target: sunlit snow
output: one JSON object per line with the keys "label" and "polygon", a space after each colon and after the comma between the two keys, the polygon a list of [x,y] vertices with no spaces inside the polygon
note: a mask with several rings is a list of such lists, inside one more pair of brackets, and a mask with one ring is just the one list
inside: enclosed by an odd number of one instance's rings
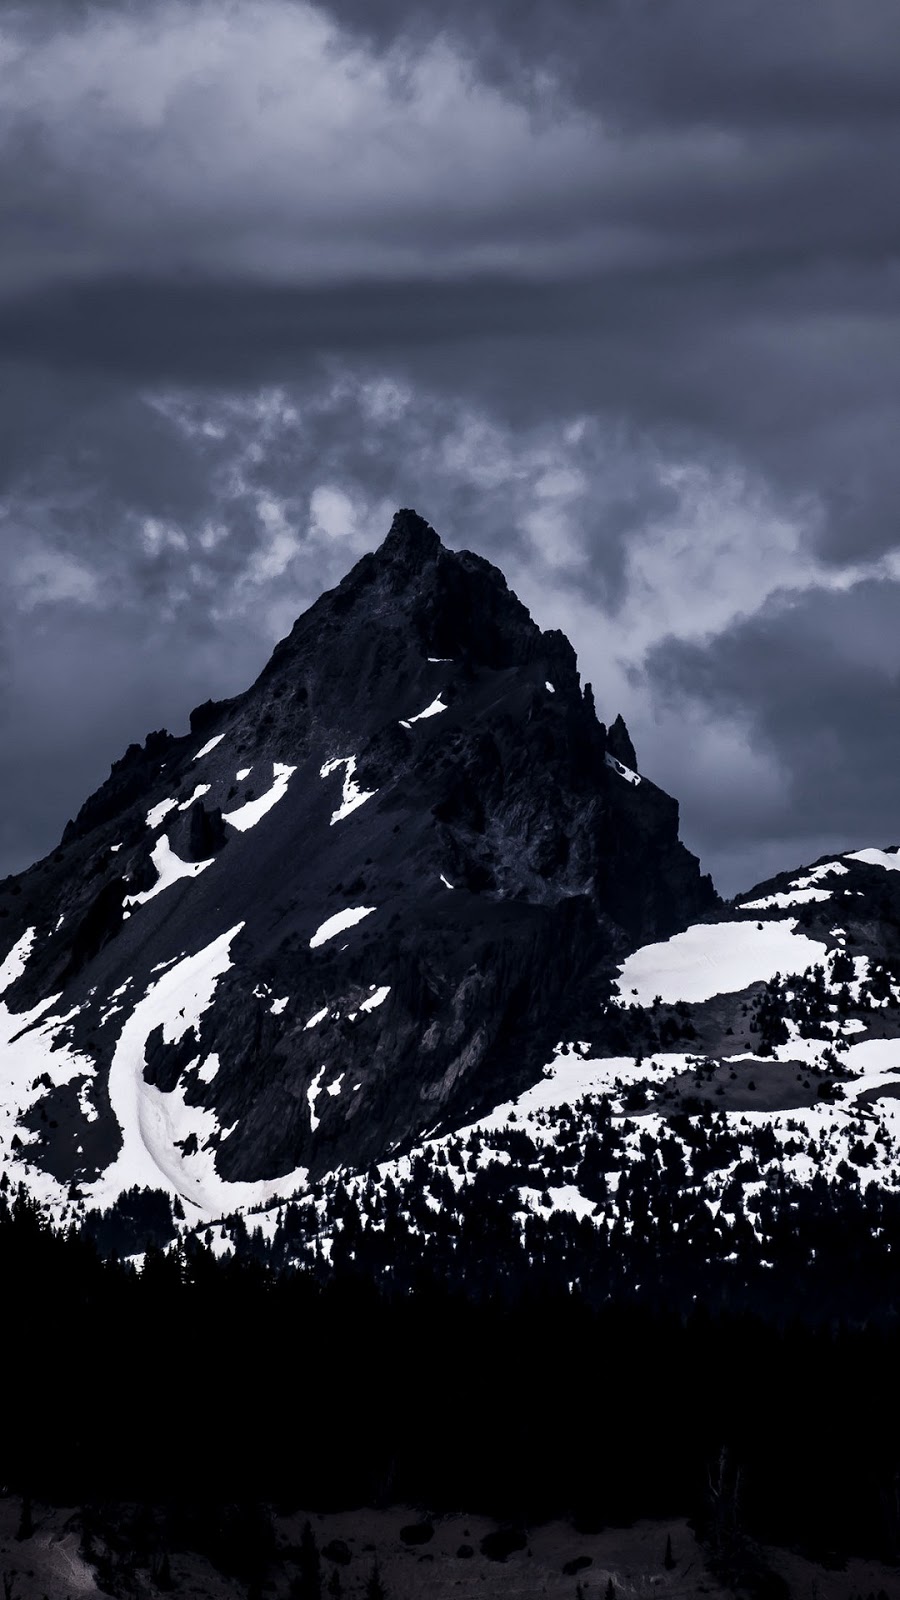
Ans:
{"label": "sunlit snow", "polygon": [[2,994],[18,980],[24,971],[36,938],[36,930],[33,926],[23,934],[9,952],[0,968],[0,994]]}
{"label": "sunlit snow", "polygon": [[341,805],[333,812],[330,821],[332,826],[349,815],[366,801],[374,796],[378,791],[364,791],[355,781],[356,756],[331,759],[320,768],[320,777],[324,779],[343,766],[344,770]]}
{"label": "sunlit snow", "polygon": [[807,873],[792,880],[789,886],[790,890],[802,890],[818,883],[832,875],[836,876],[848,874],[850,869],[840,860],[835,860],[811,869]]}
{"label": "sunlit snow", "polygon": [[805,888],[774,893],[756,900],[740,902],[740,910],[751,910],[784,909],[805,904],[824,901],[831,898],[831,891],[814,888]]}
{"label": "sunlit snow", "polygon": [[740,902],[741,909],[752,910],[781,909],[826,900],[831,897],[832,890],[816,887],[826,879],[835,876],[846,875],[850,870],[842,861],[836,860],[822,864],[803,875],[798,876],[789,883],[787,890],[753,900]]}
{"label": "sunlit snow", "polygon": [[[30,1191],[39,1199],[57,1204],[65,1200],[67,1189],[50,1176],[28,1167],[28,1147],[38,1136],[23,1129],[18,1119],[46,1093],[46,1078],[55,1087],[80,1079],[79,1097],[87,1116],[89,1108],[85,1098],[95,1073],[94,1060],[69,1046],[64,1029],[81,1008],[76,1007],[63,1014],[54,1014],[52,1009],[61,998],[57,993],[46,998],[28,1012],[12,1013],[5,1002],[0,999],[0,1151],[5,1163],[16,1159],[26,1170]],[[21,936],[0,967],[0,994],[5,993],[24,971],[34,943],[35,929],[31,929]],[[19,1138],[19,1157],[11,1148],[12,1137]]]}
{"label": "sunlit snow", "polygon": [[321,1081],[327,1069],[327,1065],[322,1065],[309,1085],[307,1092],[311,1130],[314,1132],[318,1126],[321,1119],[317,1115],[315,1109],[317,1099],[320,1092]]}
{"label": "sunlit snow", "polygon": [[209,792],[211,785],[207,783],[205,784],[198,784],[190,797],[178,806],[178,810],[182,812],[187,810],[203,795]]}
{"label": "sunlit snow", "polygon": [[176,808],[177,802],[174,798],[167,798],[148,810],[145,821],[147,827],[155,830],[172,810]]}
{"label": "sunlit snow", "polygon": [[198,760],[210,753],[222,740],[226,736],[222,733],[211,738],[195,755],[192,759]]}
{"label": "sunlit snow", "polygon": [[186,863],[173,852],[166,835],[162,835],[151,853],[151,859],[158,873],[158,879],[151,888],[138,894],[126,896],[124,902],[126,906],[143,904],[151,900],[181,879],[196,877],[213,864],[212,859],[196,863]]}
{"label": "sunlit snow", "polygon": [[636,786],[642,782],[641,777],[636,773],[607,752],[605,757],[606,765],[629,783]]}
{"label": "sunlit snow", "polygon": [[386,999],[390,992],[390,986],[383,986],[378,988],[365,1000],[360,1005],[358,1009],[362,1012],[371,1012],[382,1004]]}
{"label": "sunlit snow", "polygon": [[900,853],[891,853],[875,848],[867,848],[848,855],[847,859],[857,861],[863,864],[879,866],[887,870],[900,871]]}
{"label": "sunlit snow", "polygon": [[651,1005],[657,995],[667,1004],[675,1001],[700,1002],[719,994],[736,993],[757,982],[768,982],[777,974],[802,973],[807,967],[824,959],[824,945],[796,932],[796,919],[770,921],[760,926],[749,920],[694,925],[667,941],[644,946],[628,957],[622,966],[618,980],[621,1004]]}
{"label": "sunlit snow", "polygon": [[224,820],[240,831],[247,831],[256,825],[267,812],[284,797],[291,776],[296,771],[296,767],[279,763],[273,763],[274,781],[271,788],[258,798],[249,801],[234,811],[223,813]]}
{"label": "sunlit snow", "polygon": [[317,948],[347,929],[351,928],[374,911],[376,907],[350,907],[330,917],[318,927],[309,942],[309,948]]}
{"label": "sunlit snow", "polygon": [[[93,1204],[107,1205],[131,1185],[170,1190],[208,1216],[291,1193],[306,1182],[305,1168],[280,1178],[255,1182],[226,1182],[216,1173],[211,1135],[225,1137],[230,1130],[221,1129],[214,1112],[202,1106],[187,1106],[181,1084],[168,1094],[144,1081],[145,1049],[150,1034],[161,1025],[164,1044],[177,1043],[202,1017],[212,1003],[219,980],[231,965],[230,947],[244,923],[239,923],[196,954],[183,958],[151,984],[126,1021],[111,1063],[108,1086],[110,1103],[122,1134],[122,1147],[117,1158],[90,1190]],[[199,1147],[194,1155],[187,1155],[178,1147],[193,1134]]]}
{"label": "sunlit snow", "polygon": [[421,712],[405,720],[401,719],[401,726],[409,728],[416,722],[430,718],[448,709],[439,696]]}

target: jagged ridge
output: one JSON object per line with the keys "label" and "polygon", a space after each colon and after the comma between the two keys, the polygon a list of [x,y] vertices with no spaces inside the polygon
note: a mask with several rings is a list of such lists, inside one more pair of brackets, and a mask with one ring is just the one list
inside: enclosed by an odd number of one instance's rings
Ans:
{"label": "jagged ridge", "polygon": [[[123,1119],[131,1119],[117,1173],[134,1160],[209,1209],[224,1209],[225,1184],[255,1183],[378,1160],[435,1126],[459,1122],[536,1079],[565,1018],[583,1033],[599,1027],[616,960],[638,944],[677,931],[718,904],[711,884],[678,840],[678,805],[641,775],[622,719],[606,734],[564,635],[540,630],[495,567],[474,554],[450,552],[414,511],[399,512],[383,545],[302,615],[246,695],[196,708],[185,737],[156,732],[128,752],[66,830],[60,849],[0,892],[4,948],[33,926],[38,932],[22,975],[4,998],[17,1012],[63,994],[46,1015],[73,1018],[28,1039],[32,1067],[49,1060],[46,1084],[8,1089],[22,1124],[17,1160],[87,1192],[121,1150]],[[173,999],[181,970],[194,986],[186,1008]],[[353,912],[359,920],[317,940],[317,929]],[[200,955],[215,948],[214,974]]]}

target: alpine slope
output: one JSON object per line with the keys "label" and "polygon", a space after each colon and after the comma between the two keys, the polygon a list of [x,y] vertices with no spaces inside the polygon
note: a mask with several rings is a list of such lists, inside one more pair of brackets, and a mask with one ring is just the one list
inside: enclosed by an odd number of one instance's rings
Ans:
{"label": "alpine slope", "polygon": [[112,1207],[133,1190],[163,1191],[191,1227],[251,1212],[273,1225],[286,1201],[316,1206],[323,1183],[414,1183],[431,1167],[455,1190],[491,1170],[518,1218],[558,1210],[610,1226],[637,1162],[664,1167],[712,1208],[752,1206],[775,1172],[803,1182],[828,1173],[896,1187],[900,1066],[900,857],[894,847],[857,849],[768,882],[724,906],[678,835],[678,806],[642,772],[622,718],[603,724],[565,636],[540,630],[496,569],[474,553],[449,551],[415,511],[399,511],[385,541],[300,618],[246,694],[195,708],[187,734],[156,732],[129,748],[44,861],[0,885],[0,1161],[6,1186],[20,1184],[58,1220]]}

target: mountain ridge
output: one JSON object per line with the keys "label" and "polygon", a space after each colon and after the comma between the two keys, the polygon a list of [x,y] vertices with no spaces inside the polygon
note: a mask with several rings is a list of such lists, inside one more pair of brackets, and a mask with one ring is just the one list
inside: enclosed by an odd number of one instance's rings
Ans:
{"label": "mountain ridge", "polygon": [[[542,632],[496,568],[475,554],[448,551],[423,518],[399,511],[385,542],[303,614],[245,694],[194,708],[189,735],[156,732],[124,754],[45,860],[1,888],[3,948],[37,930],[5,999],[19,1056],[5,1097],[16,1128],[15,1158],[76,1197],[105,1195],[103,1173],[146,1172],[149,1141],[169,1183],[183,1169],[185,1198],[202,1194],[205,1209],[337,1166],[365,1167],[439,1124],[471,1115],[541,1072],[565,1005],[599,1021],[598,1002],[623,954],[650,936],[666,936],[719,903],[678,836],[678,805],[621,759],[634,751],[620,718],[610,747],[568,641],[557,631]],[[165,1011],[179,974],[193,986],[190,1003]],[[134,1012],[151,1025],[138,1039]]]}

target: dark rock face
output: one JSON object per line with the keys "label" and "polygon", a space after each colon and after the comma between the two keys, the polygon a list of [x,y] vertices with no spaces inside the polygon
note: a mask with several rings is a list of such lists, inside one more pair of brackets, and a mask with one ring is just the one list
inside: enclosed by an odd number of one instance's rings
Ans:
{"label": "dark rock face", "polygon": [[607,747],[610,754],[621,763],[637,773],[638,768],[636,752],[623,717],[619,714],[608,730],[607,741]]}
{"label": "dark rock face", "polygon": [[[212,1142],[217,1173],[226,1180],[272,1178],[305,1164],[314,1173],[376,1161],[438,1125],[457,1124],[537,1078],[560,1033],[598,1028],[615,961],[635,945],[676,932],[718,906],[713,886],[678,839],[678,805],[641,775],[621,717],[607,733],[580,685],[573,648],[559,632],[542,632],[493,566],[474,554],[450,552],[414,511],[399,512],[384,544],[301,617],[246,695],[195,709],[188,736],[157,733],[129,751],[67,829],[60,852],[0,889],[0,952],[31,925],[39,932],[27,969],[5,1000],[21,1010],[60,990],[83,1011],[72,1027],[104,1078],[122,1021],[99,1022],[100,1001],[130,979],[129,995],[142,996],[162,966],[189,957],[238,925],[227,970],[189,1043],[167,1044],[158,1027],[146,1040],[144,1082],[212,1111],[226,1132]],[[329,938],[316,933],[329,919],[356,909],[360,918]],[[219,1069],[203,1075],[195,1064],[216,1054]]]}

